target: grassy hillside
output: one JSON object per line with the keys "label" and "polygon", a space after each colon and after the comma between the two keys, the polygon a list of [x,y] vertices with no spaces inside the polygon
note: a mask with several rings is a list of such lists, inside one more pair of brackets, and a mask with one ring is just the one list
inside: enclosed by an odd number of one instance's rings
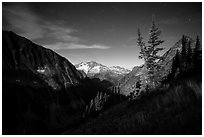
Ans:
{"label": "grassy hillside", "polygon": [[202,134],[202,86],[201,82],[194,79],[189,79],[175,82],[171,84],[169,88],[164,89],[158,89],[144,96],[137,100],[131,101],[126,101],[116,105],[112,107],[106,111],[102,113],[97,117],[87,122],[79,127],[68,130],[62,133],[65,134],[101,134],[105,135],[110,134],[164,134],[172,135],[177,134]]}

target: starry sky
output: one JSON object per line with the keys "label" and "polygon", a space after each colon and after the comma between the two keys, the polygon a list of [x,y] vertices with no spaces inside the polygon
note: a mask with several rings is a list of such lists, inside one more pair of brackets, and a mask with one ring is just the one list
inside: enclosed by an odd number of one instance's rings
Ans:
{"label": "starry sky", "polygon": [[162,54],[172,46],[181,38],[183,34],[187,35],[195,39],[197,35],[201,38],[202,32],[202,3],[197,2],[191,3],[184,2],[180,3],[166,3],[156,2],[152,3],[144,2],[146,3],[130,2],[91,2],[43,3],[11,3],[2,2],[2,26],[3,30],[10,30],[33,41],[33,42],[53,50],[59,54],[67,58],[71,63],[76,64],[85,61],[95,61],[108,66],[121,66],[127,68],[143,64],[143,60],[138,58],[139,52],[139,48],[136,43],[137,35],[137,30],[139,27],[146,43],[149,38],[149,32],[152,20],[152,16],[155,16],[156,24],[158,28],[162,31],[161,39],[166,41],[160,46],[166,49],[159,54]]}

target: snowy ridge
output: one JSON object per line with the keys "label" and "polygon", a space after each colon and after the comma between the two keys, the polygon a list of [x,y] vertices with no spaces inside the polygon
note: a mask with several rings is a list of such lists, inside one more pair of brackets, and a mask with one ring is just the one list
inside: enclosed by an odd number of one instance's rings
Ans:
{"label": "snowy ridge", "polygon": [[76,69],[79,70],[83,70],[86,74],[90,73],[94,74],[99,73],[110,71],[116,74],[126,74],[130,72],[130,70],[124,68],[119,66],[116,66],[108,67],[96,62],[92,61],[88,62],[82,62],[78,64],[75,65]]}

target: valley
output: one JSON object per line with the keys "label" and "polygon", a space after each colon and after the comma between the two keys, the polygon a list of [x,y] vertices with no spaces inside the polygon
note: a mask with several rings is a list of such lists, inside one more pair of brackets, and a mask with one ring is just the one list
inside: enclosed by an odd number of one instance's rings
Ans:
{"label": "valley", "polygon": [[[3,31],[3,118],[3,134],[156,134],[160,133],[161,127],[164,133],[176,134],[184,133],[188,134],[200,133],[200,130],[194,128],[188,132],[183,131],[183,127],[177,131],[172,128],[168,130],[172,126],[171,124],[164,126],[160,123],[160,119],[157,115],[162,114],[161,121],[171,121],[173,123],[181,119],[179,118],[172,121],[169,113],[174,113],[175,117],[183,117],[182,120],[189,119],[195,116],[198,120],[194,121],[198,125],[200,116],[198,111],[201,94],[200,80],[199,76],[194,78],[190,76],[188,82],[184,83],[194,82],[188,86],[183,85],[181,89],[190,86],[189,93],[192,92],[191,94],[187,94],[184,99],[180,92],[174,84],[170,84],[169,88],[164,89],[160,88],[161,91],[154,92],[149,95],[142,96],[134,101],[129,99],[136,88],[135,86],[144,72],[144,66],[135,66],[132,71],[119,67],[108,67],[92,61],[92,62],[81,63],[74,66],[64,58],[50,50],[34,44],[30,41],[11,32],[7,32]],[[163,55],[165,60],[158,62],[166,66],[171,63],[176,50],[180,47],[181,42],[178,42]],[[157,125],[154,125],[152,120],[154,119],[161,124],[155,131],[151,130]],[[174,102],[182,105],[174,108],[170,104]],[[168,72],[170,68],[166,67],[160,73]],[[148,130],[143,131],[143,129],[149,124]],[[177,111],[177,107],[181,107],[183,111]],[[195,101],[195,106],[188,101]],[[163,119],[165,114],[168,119]],[[200,81],[195,83],[195,79]],[[185,112],[188,116],[183,116]],[[191,114],[191,108],[194,114]],[[176,98],[176,101],[171,99]],[[114,127],[115,124],[119,127]],[[189,109],[186,110],[187,105]]]}
{"label": "valley", "polygon": [[116,1],[104,2],[75,2],[2,2],[2,53],[2,104],[2,135],[202,135],[202,10],[202,2],[120,2]]}

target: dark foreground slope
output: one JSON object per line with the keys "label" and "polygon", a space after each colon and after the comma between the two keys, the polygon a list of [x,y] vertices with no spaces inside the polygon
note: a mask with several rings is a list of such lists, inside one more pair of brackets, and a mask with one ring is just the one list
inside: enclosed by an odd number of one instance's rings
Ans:
{"label": "dark foreground slope", "polygon": [[81,73],[66,59],[51,50],[35,44],[23,37],[19,36],[12,32],[3,31],[2,58],[2,100],[2,129],[3,134],[59,134],[61,130],[66,127],[67,128],[72,127],[80,123],[84,118],[85,107],[90,103],[91,99],[95,98],[95,97],[99,91],[104,91],[109,83],[107,82],[102,85],[96,80],[84,79]]}
{"label": "dark foreground slope", "polygon": [[202,89],[201,81],[193,79],[188,79],[190,80],[177,81],[171,85],[168,89],[160,89],[153,92],[147,95],[141,97],[140,99],[128,102],[128,101],[124,102],[113,107],[103,113],[98,117],[90,121],[85,124],[71,130],[67,130],[62,134],[97,134],[101,135],[116,134],[116,135],[121,134],[154,135],[152,134],[165,135],[175,135],[202,134],[202,99],[201,95]]}

